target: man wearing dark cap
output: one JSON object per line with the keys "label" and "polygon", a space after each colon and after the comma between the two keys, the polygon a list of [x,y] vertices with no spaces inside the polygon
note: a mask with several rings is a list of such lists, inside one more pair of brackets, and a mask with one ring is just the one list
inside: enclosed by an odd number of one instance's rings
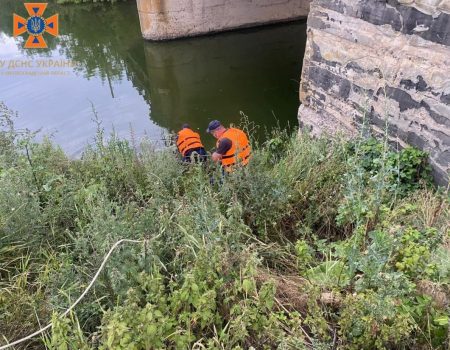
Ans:
{"label": "man wearing dark cap", "polygon": [[217,120],[212,120],[209,124],[207,132],[211,134],[217,139],[216,150],[212,155],[212,160],[215,162],[220,162],[226,172],[231,172],[238,166],[246,166],[248,163],[251,156],[251,148],[248,137],[244,131],[236,128],[226,128]]}
{"label": "man wearing dark cap", "polygon": [[200,135],[192,130],[188,124],[183,124],[182,129],[177,134],[177,142],[176,144],[179,151],[183,158],[183,162],[190,163],[192,158],[191,156],[194,155],[195,162],[202,162],[206,161],[207,154],[203,145],[200,138]]}

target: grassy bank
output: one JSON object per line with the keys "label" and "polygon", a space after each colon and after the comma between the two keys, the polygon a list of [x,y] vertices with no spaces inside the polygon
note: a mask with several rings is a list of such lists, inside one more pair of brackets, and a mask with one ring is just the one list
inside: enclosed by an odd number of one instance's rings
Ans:
{"label": "grassy bank", "polygon": [[[212,349],[445,349],[448,345],[450,263],[449,256],[449,193],[430,186],[425,153],[409,148],[397,153],[390,151],[387,145],[370,139],[360,139],[350,143],[340,140],[314,139],[305,134],[298,137],[275,131],[269,141],[255,148],[253,160],[248,168],[222,180],[219,170],[211,166],[183,166],[171,150],[156,150],[145,139],[139,146],[109,135],[107,141],[100,129],[95,143],[77,160],[69,159],[62,150],[47,141],[35,143],[29,133],[14,129],[12,113],[1,105],[0,165],[0,345],[25,336],[53,319],[54,325],[52,332],[23,345],[32,349]],[[67,318],[58,317],[85,289],[112,245],[122,238],[141,240],[145,243],[127,244],[115,251],[90,292]]]}

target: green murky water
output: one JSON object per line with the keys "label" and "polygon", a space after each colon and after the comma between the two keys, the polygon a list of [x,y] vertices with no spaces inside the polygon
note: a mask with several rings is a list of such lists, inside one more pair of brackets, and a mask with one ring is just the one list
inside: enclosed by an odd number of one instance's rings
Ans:
{"label": "green murky water", "polygon": [[[210,147],[214,142],[204,131],[210,119],[219,119],[226,123],[239,123],[242,111],[253,122],[261,126],[259,134],[263,136],[263,129],[272,127],[278,123],[282,126],[297,124],[298,94],[301,65],[306,37],[306,23],[294,23],[162,43],[145,42],[141,37],[136,4],[132,1],[117,4],[59,5],[50,2],[44,17],[60,13],[60,36],[56,38],[44,34],[49,48],[45,50],[23,49],[24,37],[12,38],[12,13],[27,17],[22,1],[0,0],[0,100],[19,113],[18,126],[34,130],[41,129],[41,134],[53,134],[53,140],[74,156],[94,137],[96,126],[93,121],[92,103],[96,109],[106,131],[114,129],[120,136],[129,138],[132,132],[137,138],[145,135],[156,140],[163,134],[178,129],[184,121],[202,132],[205,143]],[[68,62],[75,62],[77,67],[67,67]]]}

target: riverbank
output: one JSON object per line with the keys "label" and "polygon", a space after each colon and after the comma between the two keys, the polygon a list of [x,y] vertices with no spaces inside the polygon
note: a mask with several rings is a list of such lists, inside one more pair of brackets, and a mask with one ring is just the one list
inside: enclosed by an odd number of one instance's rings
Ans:
{"label": "riverbank", "polygon": [[[254,145],[254,156],[248,168],[221,180],[220,170],[210,167],[183,167],[171,150],[156,151],[147,141],[125,141],[98,130],[95,143],[85,149],[80,159],[74,161],[49,141],[35,143],[31,135],[14,129],[10,111],[2,107],[0,142],[0,344],[26,336],[53,319],[54,327],[44,340],[50,349],[239,349],[366,348],[426,348],[443,349],[448,346],[449,282],[449,204],[447,191],[434,189],[430,184],[425,154],[410,147],[396,154],[374,139],[357,139],[351,143],[338,139],[312,138],[308,135],[290,136],[286,131],[273,131],[263,145]],[[109,250],[122,237],[145,242],[124,246],[114,252],[92,289],[68,318],[57,318],[85,289]],[[42,340],[37,337],[27,346],[43,350]]]}
{"label": "riverbank", "polygon": [[[241,110],[253,121],[269,129],[276,126],[298,125],[297,114],[299,101],[298,94],[301,65],[306,39],[306,23],[302,22],[225,33],[220,35],[160,43],[147,42],[142,39],[135,1],[119,2],[113,5],[98,2],[68,6],[49,3],[47,14],[59,13],[60,36],[46,38],[49,50],[23,50],[23,45],[12,33],[11,12],[26,17],[26,10],[22,3],[12,0],[3,0],[0,17],[0,95],[2,100],[21,115],[16,126],[34,130],[41,129],[44,134],[52,134],[56,143],[70,156],[79,156],[85,147],[95,136],[95,125],[92,121],[91,105],[95,105],[107,133],[114,129],[121,138],[130,140],[130,127],[137,138],[145,135],[156,140],[163,134],[179,130],[183,123],[188,123],[199,132],[208,149],[214,146],[214,139],[204,132],[211,119],[220,119],[224,124],[239,123]],[[259,136],[265,136],[262,127]],[[22,100],[27,95],[27,104]]]}

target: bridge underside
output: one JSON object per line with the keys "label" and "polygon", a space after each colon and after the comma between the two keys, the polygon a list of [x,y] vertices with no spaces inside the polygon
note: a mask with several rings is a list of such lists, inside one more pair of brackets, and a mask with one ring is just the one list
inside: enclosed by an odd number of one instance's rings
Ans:
{"label": "bridge underside", "polygon": [[308,15],[310,0],[259,0],[255,1],[249,0],[137,0],[141,29],[144,38],[150,40],[166,40],[206,34],[234,29],[287,21],[304,18]]}

